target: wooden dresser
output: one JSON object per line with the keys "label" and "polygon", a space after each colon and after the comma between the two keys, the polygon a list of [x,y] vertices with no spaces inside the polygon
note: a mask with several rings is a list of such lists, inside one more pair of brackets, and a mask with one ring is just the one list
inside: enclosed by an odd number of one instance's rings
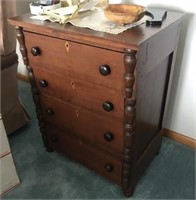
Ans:
{"label": "wooden dresser", "polygon": [[168,12],[167,17],[160,27],[148,27],[144,24],[117,35],[109,34],[88,29],[78,28],[68,24],[64,26],[56,23],[46,22],[31,19],[29,14],[9,19],[10,23],[16,27],[16,33],[32,87],[33,98],[36,106],[36,110],[44,145],[48,152],[56,150],[82,163],[89,168],[115,182],[121,186],[126,196],[132,196],[136,183],[153,158],[158,153],[161,143],[161,137],[162,123],[169,81],[176,55],[176,51],[179,35],[180,22],[183,14]]}

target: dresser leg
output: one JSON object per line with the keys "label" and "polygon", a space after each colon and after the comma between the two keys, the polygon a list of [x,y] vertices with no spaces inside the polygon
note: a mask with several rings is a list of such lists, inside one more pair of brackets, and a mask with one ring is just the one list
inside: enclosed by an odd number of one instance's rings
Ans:
{"label": "dresser leg", "polygon": [[54,151],[52,148],[48,147],[47,146],[46,151],[50,153]]}
{"label": "dresser leg", "polygon": [[42,141],[45,148],[47,152],[53,152],[54,150],[49,143],[49,141],[47,133],[45,126],[45,123],[43,122],[38,124],[40,125],[38,126],[41,126],[40,130],[42,137]]}
{"label": "dresser leg", "polygon": [[124,195],[127,197],[131,197],[133,194],[133,189],[130,188],[126,190],[123,190]]}
{"label": "dresser leg", "polygon": [[156,153],[156,155],[159,155],[159,149]]}
{"label": "dresser leg", "polygon": [[53,152],[54,150],[51,146],[48,141],[47,135],[45,129],[46,128],[42,128],[41,130],[40,128],[40,131],[42,135],[42,141],[45,148],[47,152]]}

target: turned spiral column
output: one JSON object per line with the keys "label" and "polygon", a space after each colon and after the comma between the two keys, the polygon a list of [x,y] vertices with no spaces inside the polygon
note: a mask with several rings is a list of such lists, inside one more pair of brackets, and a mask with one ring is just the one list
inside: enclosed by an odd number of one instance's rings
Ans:
{"label": "turned spiral column", "polygon": [[138,52],[130,49],[125,49],[124,58],[125,74],[124,78],[125,82],[124,103],[124,139],[123,160],[123,164],[122,181],[122,185],[124,193],[126,196],[130,196],[133,192],[135,181],[135,175],[133,165],[134,167],[133,161],[134,163],[134,148],[135,126],[135,107],[136,103],[135,90],[135,75],[136,57],[136,53]]}
{"label": "turned spiral column", "polygon": [[23,59],[23,61],[26,66],[28,73],[29,80],[31,84],[31,88],[33,96],[34,103],[36,107],[37,118],[38,118],[39,123],[40,131],[42,135],[43,142],[48,152],[54,151],[49,147],[49,146],[47,138],[46,127],[44,122],[42,113],[41,108],[41,106],[39,98],[39,94],[38,90],[36,86],[35,80],[33,72],[33,69],[29,66],[29,62],[27,53],[27,49],[26,49],[24,36],[23,32],[23,28],[21,27],[16,26],[15,28],[16,30],[16,35],[20,45],[20,49]]}

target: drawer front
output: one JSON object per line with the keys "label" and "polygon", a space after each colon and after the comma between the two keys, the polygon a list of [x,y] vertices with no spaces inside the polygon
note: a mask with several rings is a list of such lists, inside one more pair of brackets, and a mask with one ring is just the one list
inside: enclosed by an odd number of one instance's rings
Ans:
{"label": "drawer front", "polygon": [[122,162],[120,158],[113,157],[113,155],[101,150],[96,148],[96,147],[84,142],[79,138],[69,134],[70,133],[65,133],[55,127],[51,126],[48,125],[47,130],[48,139],[49,143],[52,148],[57,150],[70,157],[80,162],[85,165],[89,168],[97,172],[115,182],[119,184],[121,184]]}
{"label": "drawer front", "polygon": [[[123,107],[124,103],[123,92],[118,91],[100,86],[92,83],[73,79],[59,75],[53,76],[53,74],[48,72],[43,71],[36,67],[34,69],[34,73],[37,85],[38,91],[39,89],[40,94],[49,96],[54,97],[66,102],[70,103],[101,115],[107,118],[112,118],[123,119]],[[105,108],[104,105],[109,106]]]}
{"label": "drawer front", "polygon": [[[49,37],[26,32],[25,33],[25,41],[27,49],[28,56],[31,67],[40,66],[46,70],[50,71],[54,74],[59,74],[59,73],[71,78],[83,80],[102,85],[106,87],[114,88],[120,90],[124,86],[123,81],[124,71],[123,56],[125,56],[121,53],[87,45],[77,43]],[[99,70],[101,66],[101,72],[106,74],[104,75],[102,75]],[[34,56],[35,53],[38,52],[38,56]],[[32,55],[31,50],[33,53]],[[110,74],[106,75],[108,73]]]}
{"label": "drawer front", "polygon": [[96,145],[99,145],[100,147],[109,151],[113,151],[118,154],[122,154],[123,148],[123,125],[122,120],[112,120],[112,118],[108,119],[100,116],[81,108],[68,104],[63,103],[59,101],[56,101],[52,99],[44,97],[41,97],[41,103],[44,116],[45,120],[53,124],[66,131],[67,130]]}

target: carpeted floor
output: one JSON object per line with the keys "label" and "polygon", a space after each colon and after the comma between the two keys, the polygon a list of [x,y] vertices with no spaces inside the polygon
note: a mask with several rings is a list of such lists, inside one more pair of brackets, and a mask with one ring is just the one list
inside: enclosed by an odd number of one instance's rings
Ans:
{"label": "carpeted floor", "polygon": [[[10,136],[10,143],[16,166],[21,182],[21,184],[16,188],[2,197],[4,199],[128,199],[123,196],[120,188],[116,185],[91,171],[79,164],[55,152],[51,153],[47,153],[44,149],[38,127],[30,90],[30,85],[25,82],[19,81],[19,93],[28,112],[32,119],[28,125]],[[142,178],[140,180],[131,199],[195,199],[195,150],[166,138],[163,138],[163,141],[160,153],[152,162]]]}

